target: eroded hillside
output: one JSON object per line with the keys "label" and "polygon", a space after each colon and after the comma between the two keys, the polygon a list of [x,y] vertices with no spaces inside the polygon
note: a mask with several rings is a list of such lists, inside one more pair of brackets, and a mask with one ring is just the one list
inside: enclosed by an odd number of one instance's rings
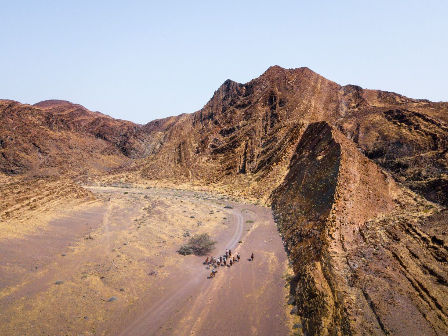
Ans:
{"label": "eroded hillside", "polygon": [[117,120],[97,112],[91,112],[81,106],[64,101],[48,101],[39,103],[33,106],[6,100],[0,100],[0,172],[10,175],[64,175],[75,176],[81,174],[96,174],[106,172],[130,163],[132,159],[147,155],[146,144],[149,138],[146,134],[140,132],[140,126],[128,121]]}
{"label": "eroded hillside", "polygon": [[49,218],[57,216],[65,210],[75,208],[78,206],[87,207],[96,200],[92,193],[67,179],[61,179],[56,177],[36,178],[12,178],[2,178],[0,181],[1,185],[0,220],[1,227],[0,234],[0,240],[5,238],[20,237],[37,232],[45,227]]}
{"label": "eroded hillside", "polygon": [[356,146],[341,133],[327,123],[319,122],[308,127],[298,145],[291,161],[290,170],[284,181],[273,193],[273,209],[293,264],[295,276],[292,291],[305,331],[311,335],[442,335],[448,333],[448,287],[447,247],[446,234],[448,214],[407,189],[396,184],[393,178],[359,152]]}
{"label": "eroded hillside", "polygon": [[295,147],[307,126],[312,122],[325,121],[338,129],[357,144],[363,153],[391,173],[398,180],[435,202],[447,205],[448,141],[448,104],[409,99],[394,93],[363,89],[354,85],[342,86],[330,81],[306,68],[286,69],[276,66],[270,68],[261,76],[245,84],[241,84],[228,80],[215,93],[211,100],[198,112],[155,121],[144,126],[144,130],[152,135],[151,155],[140,165],[143,177],[153,179],[167,179],[231,185],[230,192],[242,196],[266,200],[285,175]]}
{"label": "eroded hillside", "polygon": [[32,106],[10,101],[0,101],[0,170],[7,174],[43,174],[88,175],[108,173],[119,167],[125,167],[124,172],[129,172],[130,165],[140,172],[136,177],[167,182],[212,185],[235,195],[267,202],[270,194],[283,180],[295,147],[307,126],[312,122],[326,121],[356,143],[363,153],[392,174],[394,178],[432,201],[446,205],[448,201],[448,104],[410,99],[394,93],[375,90],[366,90],[354,85],[341,86],[321,76],[307,68],[289,69],[273,66],[259,77],[245,84],[240,84],[227,79],[205,106],[195,113],[153,121],[143,126],[114,119],[96,112],[90,112],[81,106],[63,101],[45,101]]}

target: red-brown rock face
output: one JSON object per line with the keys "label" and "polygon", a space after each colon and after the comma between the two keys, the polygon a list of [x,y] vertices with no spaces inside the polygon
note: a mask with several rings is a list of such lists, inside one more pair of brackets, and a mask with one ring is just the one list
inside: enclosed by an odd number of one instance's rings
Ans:
{"label": "red-brown rock face", "polygon": [[130,162],[131,158],[140,157],[146,154],[145,143],[149,137],[145,134],[139,133],[140,126],[134,124],[130,122],[117,120],[101,114],[88,111],[84,107],[63,101],[48,101],[39,103],[34,106],[26,105],[11,101],[0,101],[0,171],[7,174],[35,174],[52,175],[63,174],[76,175],[82,173],[96,173],[106,171]]}
{"label": "red-brown rock face", "polygon": [[446,242],[440,235],[430,239],[429,223],[435,223],[438,230],[445,228],[447,224],[440,225],[440,218],[448,218],[445,213],[429,215],[438,212],[431,204],[398,187],[392,177],[363,155],[354,144],[326,122],[312,123],[304,133],[291,160],[290,169],[284,181],[273,193],[273,210],[294,266],[295,300],[306,332],[312,335],[345,335],[349,334],[440,335],[448,332],[447,308],[448,290],[446,286],[448,275]]}
{"label": "red-brown rock face", "polygon": [[0,101],[0,169],[9,174],[17,174],[44,169],[60,172],[86,173],[107,171],[130,163],[130,159],[144,158],[136,166],[144,178],[223,185],[234,194],[266,201],[271,193],[281,182],[286,173],[295,147],[308,124],[319,121],[326,121],[356,143],[364,154],[391,173],[393,177],[432,201],[448,205],[448,104],[410,99],[393,93],[363,89],[354,85],[342,86],[328,80],[307,68],[289,69],[273,66],[259,77],[245,84],[241,84],[228,80],[219,88],[203,109],[194,113],[153,121],[142,127],[129,122],[115,120],[106,116],[88,111],[81,106],[62,101],[49,101],[30,106],[8,101]]}
{"label": "red-brown rock face", "polygon": [[287,70],[276,66],[270,68],[261,76],[244,85],[227,80],[215,93],[211,100],[198,112],[151,122],[143,127],[155,140],[151,146],[151,155],[141,168],[145,178],[193,180],[231,185],[234,193],[266,200],[271,191],[280,183],[286,173],[294,149],[309,122],[326,121],[356,143],[364,154],[389,171],[394,177],[433,201],[447,205],[448,143],[448,104],[411,99],[392,93],[362,89],[352,85],[343,87],[320,76],[307,68],[291,69]]}

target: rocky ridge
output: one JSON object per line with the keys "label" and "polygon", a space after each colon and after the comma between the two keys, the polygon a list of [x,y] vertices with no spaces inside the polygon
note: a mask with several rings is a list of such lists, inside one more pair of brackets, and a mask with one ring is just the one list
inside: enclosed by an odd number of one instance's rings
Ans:
{"label": "rocky ridge", "polygon": [[312,335],[443,335],[448,331],[446,302],[448,293],[447,242],[442,232],[446,230],[448,215],[446,211],[440,212],[436,206],[396,183],[393,178],[359,152],[356,146],[341,133],[326,122],[317,122],[309,126],[298,144],[290,165],[290,169],[284,181],[273,193],[273,210],[294,267],[294,275],[292,293],[306,333]]}
{"label": "rocky ridge", "polygon": [[161,140],[141,166],[142,177],[169,180],[173,178],[213,185],[226,185],[232,194],[261,200],[271,203],[293,265],[295,274],[292,292],[305,333],[310,335],[383,334],[405,335],[414,334],[442,335],[447,333],[447,281],[445,229],[447,216],[441,205],[447,205],[447,115],[448,104],[410,99],[397,94],[375,90],[366,90],[354,85],[341,86],[322,77],[306,68],[288,70],[273,66],[263,75],[246,84],[239,84],[229,80],[222,85],[203,109],[195,113],[156,121],[143,127]]}
{"label": "rocky ridge", "polygon": [[232,185],[231,192],[241,196],[268,201],[269,195],[281,182],[286,173],[296,144],[309,124],[318,121],[326,121],[354,142],[364,154],[392,174],[394,178],[422,194],[429,200],[447,205],[448,140],[448,104],[410,99],[394,93],[372,90],[366,90],[354,85],[341,86],[324,78],[307,68],[286,69],[276,66],[270,68],[261,76],[245,84],[241,84],[228,80],[217,90],[209,102],[200,111],[151,122],[143,127],[144,131],[152,135],[151,155],[141,163],[140,169],[144,178],[155,179],[174,179],[205,184]]}

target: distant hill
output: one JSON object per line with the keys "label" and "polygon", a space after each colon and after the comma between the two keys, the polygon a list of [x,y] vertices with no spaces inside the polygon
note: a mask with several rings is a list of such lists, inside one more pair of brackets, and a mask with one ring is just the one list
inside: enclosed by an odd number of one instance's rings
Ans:
{"label": "distant hill", "polygon": [[5,100],[0,100],[0,171],[9,175],[25,174],[74,175],[94,173],[100,173],[123,165],[138,157],[146,155],[146,148],[145,144],[148,140],[148,135],[140,132],[140,126],[128,121],[117,120],[97,112],[92,112],[79,105],[65,101],[57,100],[46,101],[38,103],[33,106]]}

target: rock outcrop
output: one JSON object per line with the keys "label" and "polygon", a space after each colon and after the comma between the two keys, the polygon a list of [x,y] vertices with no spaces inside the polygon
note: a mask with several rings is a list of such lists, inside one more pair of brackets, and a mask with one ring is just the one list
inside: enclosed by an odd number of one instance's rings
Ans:
{"label": "rock outcrop", "polygon": [[45,178],[34,178],[16,179],[12,178],[2,182],[2,201],[0,205],[0,221],[5,221],[11,218],[18,217],[32,216],[33,211],[38,211],[44,208],[60,207],[61,204],[77,201],[81,203],[85,201],[90,201],[95,199],[91,192],[68,180],[61,179],[54,177],[49,177]]}
{"label": "rock outcrop", "polygon": [[[361,153],[354,143],[326,122],[318,122],[310,125],[304,133],[292,158],[289,171],[283,182],[273,193],[273,211],[292,261],[295,275],[293,292],[305,332],[311,335],[417,335],[442,335],[448,332],[447,308],[448,290],[447,245],[441,232],[446,229],[447,223],[441,225],[441,221],[448,218],[447,212],[441,212],[432,204],[396,184],[393,178]],[[439,234],[427,230],[439,230]]]}

